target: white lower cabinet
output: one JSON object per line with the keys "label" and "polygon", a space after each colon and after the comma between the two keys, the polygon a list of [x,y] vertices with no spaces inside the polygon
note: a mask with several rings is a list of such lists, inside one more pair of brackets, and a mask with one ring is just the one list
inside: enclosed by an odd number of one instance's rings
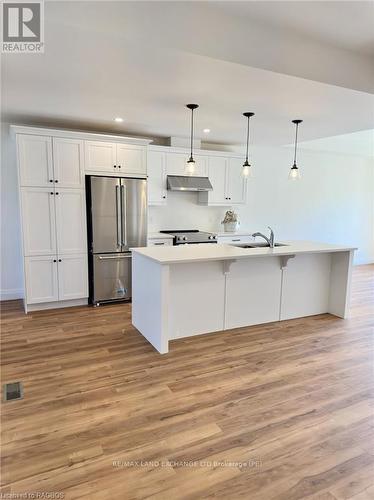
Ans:
{"label": "white lower cabinet", "polygon": [[60,255],[58,259],[58,296],[59,300],[71,300],[88,297],[88,283],[87,260],[86,254],[80,255]]}
{"label": "white lower cabinet", "polygon": [[88,288],[87,257],[86,254],[76,255],[25,257],[26,304],[46,303],[84,298],[88,297]]}
{"label": "white lower cabinet", "polygon": [[156,239],[152,238],[153,239],[148,239],[147,246],[172,246],[173,244],[173,239],[169,238],[160,238]]}
{"label": "white lower cabinet", "polygon": [[239,235],[231,234],[233,235],[218,236],[217,239],[217,243],[220,244],[227,244],[231,245],[240,244],[250,243],[254,241],[254,238],[250,235]]}
{"label": "white lower cabinet", "polygon": [[29,304],[54,302],[58,300],[58,281],[57,256],[40,256],[36,257],[25,257],[25,271],[26,293],[26,303]]}

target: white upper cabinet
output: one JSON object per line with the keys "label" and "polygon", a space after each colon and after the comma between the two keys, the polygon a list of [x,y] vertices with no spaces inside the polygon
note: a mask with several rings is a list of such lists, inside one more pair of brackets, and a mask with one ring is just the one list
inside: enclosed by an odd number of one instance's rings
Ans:
{"label": "white upper cabinet", "polygon": [[84,177],[83,152],[83,141],[75,139],[61,138],[53,138],[53,154],[54,176],[54,182],[58,187],[79,188],[83,188]]}
{"label": "white upper cabinet", "polygon": [[117,155],[116,157],[117,167],[120,171],[121,175],[126,174],[141,174],[145,175],[147,172],[146,155],[146,151],[144,147],[140,146],[133,145],[127,144],[117,144],[116,147]]}
{"label": "white upper cabinet", "polygon": [[224,157],[209,157],[209,167],[208,172],[209,178],[213,188],[213,191],[209,192],[209,203],[214,204],[227,204],[226,184],[226,171],[228,159]]}
{"label": "white upper cabinet", "polygon": [[146,157],[146,147],[137,145],[96,141],[85,141],[85,170],[94,172],[109,173],[116,175],[145,175],[147,170]]}
{"label": "white upper cabinet", "polygon": [[53,174],[52,153],[52,141],[51,137],[32,135],[18,135],[17,139],[20,186],[34,186],[43,187],[53,184],[54,178]]}
{"label": "white upper cabinet", "polygon": [[66,188],[61,189],[56,187],[55,197],[56,217],[57,249],[59,255],[64,254],[76,254],[85,253],[87,246],[86,218],[85,209],[85,199],[83,190],[79,190]]}
{"label": "white upper cabinet", "polygon": [[230,204],[238,204],[245,203],[246,199],[246,195],[247,181],[242,174],[243,166],[243,159],[239,158],[229,158],[227,168],[227,196],[229,200]]}
{"label": "white upper cabinet", "polygon": [[242,166],[243,162],[242,158],[231,156],[224,157],[218,156],[209,156],[209,178],[212,184],[213,190],[206,193],[199,193],[199,203],[207,205],[227,205],[244,204],[246,201],[247,180],[242,175]]}
{"label": "white upper cabinet", "polygon": [[55,201],[55,196],[53,187],[47,188],[31,187],[21,188],[22,226],[23,230],[24,252],[25,256],[47,255],[56,253],[56,240]]}
{"label": "white upper cabinet", "polygon": [[85,166],[86,170],[98,172],[113,172],[116,167],[116,144],[108,142],[94,141],[85,141]]}
{"label": "white upper cabinet", "polygon": [[147,154],[148,187],[148,205],[165,205],[167,197],[166,182],[166,170],[165,166],[166,162],[166,154],[163,152],[150,150]]}

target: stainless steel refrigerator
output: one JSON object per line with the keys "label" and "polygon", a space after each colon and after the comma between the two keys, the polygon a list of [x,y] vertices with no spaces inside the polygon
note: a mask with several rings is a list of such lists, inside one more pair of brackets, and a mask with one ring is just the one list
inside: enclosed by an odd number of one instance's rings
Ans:
{"label": "stainless steel refrigerator", "polygon": [[146,180],[114,177],[88,176],[86,180],[86,185],[88,224],[88,235],[90,290],[90,302],[95,305],[106,302],[131,299],[131,248],[145,246],[147,241],[147,189]]}

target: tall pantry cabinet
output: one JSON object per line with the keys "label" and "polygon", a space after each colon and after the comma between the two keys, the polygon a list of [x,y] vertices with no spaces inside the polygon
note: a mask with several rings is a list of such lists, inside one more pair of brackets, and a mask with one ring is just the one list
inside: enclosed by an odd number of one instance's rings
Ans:
{"label": "tall pantry cabinet", "polygon": [[53,303],[57,306],[63,306],[87,303],[88,292],[86,226],[85,206],[83,140],[28,134],[16,134],[18,162],[18,173],[23,245],[25,293],[24,301],[26,311],[48,307]]}

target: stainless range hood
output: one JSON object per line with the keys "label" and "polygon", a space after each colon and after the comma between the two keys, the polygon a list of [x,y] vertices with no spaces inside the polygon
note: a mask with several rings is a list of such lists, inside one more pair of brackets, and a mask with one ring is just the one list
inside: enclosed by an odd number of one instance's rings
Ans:
{"label": "stainless range hood", "polygon": [[167,177],[167,189],[173,191],[187,191],[204,192],[214,190],[208,177],[185,176],[169,175]]}

